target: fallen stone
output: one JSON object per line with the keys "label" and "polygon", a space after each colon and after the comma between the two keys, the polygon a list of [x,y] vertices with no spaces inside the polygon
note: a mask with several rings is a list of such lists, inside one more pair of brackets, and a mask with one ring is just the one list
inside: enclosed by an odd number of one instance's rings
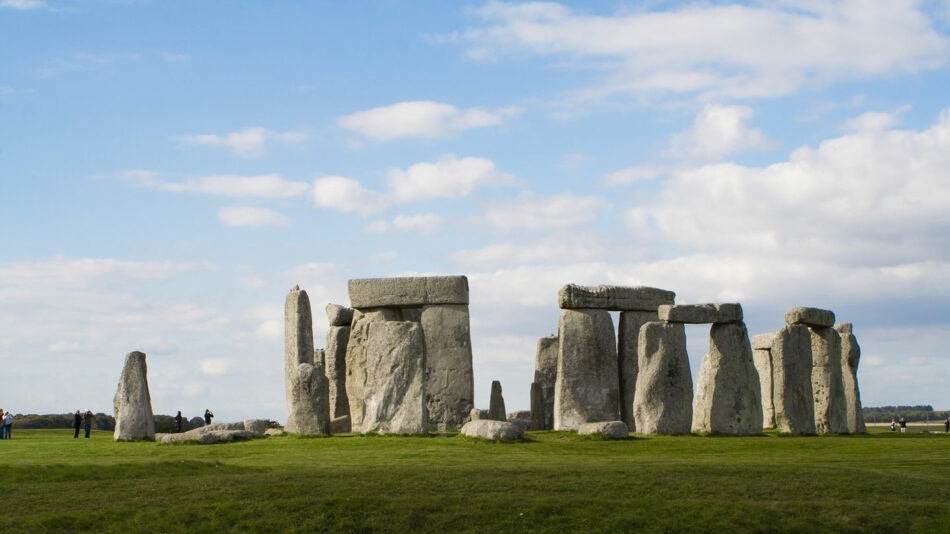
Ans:
{"label": "fallen stone", "polygon": [[776,333],[771,350],[773,399],[776,426],[781,432],[808,435],[816,433],[814,403],[811,378],[812,368],[811,336],[808,327],[803,325],[787,325]]}
{"label": "fallen stone", "polygon": [[674,323],[652,322],[641,327],[638,344],[639,356],[639,368],[634,405],[637,432],[643,434],[662,434],[673,435],[691,433],[693,389],[686,346],[685,325]]}
{"label": "fallen stone", "polygon": [[[753,361],[758,375],[763,416],[762,427],[768,429],[775,428],[775,414],[773,402],[772,367],[771,354],[770,349],[753,349]],[[774,338],[774,335],[769,334],[769,339]]]}
{"label": "fallen stone", "polygon": [[330,434],[342,434],[351,432],[351,424],[349,415],[343,415],[331,419],[330,426]]}
{"label": "fallen stone", "polygon": [[424,277],[353,279],[348,281],[348,290],[351,304],[354,308],[417,307],[434,304],[469,304],[468,279],[464,276],[441,276],[439,277]]}
{"label": "fallen stone", "polygon": [[474,405],[474,380],[469,311],[468,305],[462,304],[427,305],[421,309],[420,322],[424,333],[426,362],[426,375],[425,393],[429,430],[457,430],[463,425]]}
{"label": "fallen stone", "polygon": [[[350,326],[330,326],[327,333],[326,362],[325,370],[329,384],[329,400],[331,421],[344,416],[349,416],[349,402],[346,390],[346,352],[350,334]],[[350,432],[349,428],[341,432]]]}
{"label": "fallen stone", "polygon": [[636,427],[633,405],[635,397],[639,354],[638,346],[640,329],[645,323],[658,321],[658,316],[656,312],[648,311],[624,311],[619,313],[618,344],[618,355],[620,386],[620,411],[621,419],[630,431],[635,431]]}
{"label": "fallen stone", "polygon": [[751,342],[753,350],[760,350],[758,349],[770,350],[775,337],[775,333],[766,333],[753,336]]}
{"label": "fallen stone", "polygon": [[398,320],[398,310],[382,308],[378,309],[355,310],[349,339],[346,348],[345,369],[346,375],[345,388],[351,420],[351,430],[360,433],[364,411],[364,394],[367,378],[366,347],[368,339],[369,327],[376,322]]}
{"label": "fallen stone", "polygon": [[560,309],[598,309],[614,311],[656,311],[659,305],[674,303],[675,292],[656,288],[641,286],[630,287],[605,285],[593,286],[581,286],[573,284],[567,284],[560,289],[558,295]]}
{"label": "fallen stone", "polygon": [[619,379],[617,349],[613,323],[608,311],[588,309],[576,310],[566,309],[561,312],[559,323],[559,353],[555,393],[554,430],[576,430],[583,422],[617,420],[619,416]]}
{"label": "fallen stone", "polygon": [[540,386],[537,382],[532,382],[530,391],[531,423],[529,430],[546,430],[546,405],[544,401],[542,390]]}
{"label": "fallen stone", "polygon": [[847,413],[846,420],[848,433],[866,433],[866,428],[863,416],[857,377],[857,370],[860,358],[860,348],[855,336],[851,332],[851,323],[845,323],[848,328],[844,331],[837,327],[842,325],[836,325],[835,329],[839,332],[841,338],[842,368],[842,379]]}
{"label": "fallen stone", "polygon": [[354,309],[337,304],[328,303],[325,309],[329,322],[329,326],[334,327],[349,327],[352,321]]}
{"label": "fallen stone", "polygon": [[154,418],[151,406],[147,377],[146,354],[136,351],[127,354],[114,399],[114,409],[115,419],[114,440],[119,441],[155,440]]}
{"label": "fallen stone", "polygon": [[823,309],[806,307],[794,307],[787,310],[785,314],[785,320],[787,325],[804,325],[812,327],[832,327],[836,318],[832,311]]}
{"label": "fallen stone", "polygon": [[496,380],[491,383],[490,406],[488,419],[502,421],[506,421],[506,412],[504,400],[502,393],[502,388],[499,381]]}
{"label": "fallen stone", "polygon": [[517,425],[506,421],[502,421],[479,419],[481,420],[473,420],[465,424],[461,429],[461,434],[467,436],[496,441],[514,441],[524,439],[524,431]]}
{"label": "fallen stone", "polygon": [[629,437],[629,431],[627,425],[622,421],[607,421],[605,422],[592,422],[581,425],[578,430],[578,435],[583,435],[600,434],[609,439],[625,439]]}
{"label": "fallen stone", "polygon": [[555,387],[557,372],[557,364],[559,345],[557,336],[553,335],[538,339],[534,377],[534,382],[538,384],[541,396],[542,407],[543,426],[539,428],[549,430],[554,428],[554,409]]}
{"label": "fallen stone", "polygon": [[270,436],[284,435],[287,433],[281,428],[270,428],[266,430],[265,429],[264,435],[269,437]]}
{"label": "fallen stone", "polygon": [[658,309],[659,320],[667,322],[692,324],[725,323],[741,321],[743,317],[741,305],[737,303],[705,303],[707,304],[684,305],[661,305]]}
{"label": "fallen stone", "polygon": [[832,328],[810,328],[813,364],[812,371],[812,387],[814,402],[816,432],[820,434],[829,433],[842,434],[847,433],[847,408],[842,377],[842,366],[841,359],[842,351],[840,334]]}
{"label": "fallen stone", "polygon": [[709,352],[704,356],[698,378],[693,407],[692,432],[732,435],[752,435],[761,434],[763,417],[760,384],[753,360],[751,345],[745,323],[741,322],[718,323],[711,326]]}
{"label": "fallen stone", "polygon": [[248,419],[243,422],[243,429],[253,434],[258,436],[263,435],[267,428],[268,421],[261,419]]}
{"label": "fallen stone", "polygon": [[289,386],[290,394],[290,400],[288,404],[288,417],[284,428],[286,432],[304,435],[316,435],[329,434],[330,417],[329,412],[329,383],[322,367],[316,366],[306,363],[302,363],[291,373]]}
{"label": "fallen stone", "polygon": [[530,409],[525,411],[517,411],[509,413],[506,418],[507,422],[517,425],[524,432],[532,430],[532,424],[531,413]]}
{"label": "fallen stone", "polygon": [[360,428],[361,433],[376,432],[383,434],[424,434],[428,429],[425,399],[425,343],[423,329],[418,323],[400,321],[396,322],[386,322],[376,321],[369,324],[366,354],[367,379],[364,394],[363,419]]}
{"label": "fallen stone", "polygon": [[168,444],[178,442],[196,442],[202,444],[212,444],[229,442],[237,440],[248,439],[259,436],[250,431],[242,430],[213,430],[200,433],[190,431],[182,433],[170,434],[165,434],[161,440],[161,444]]}

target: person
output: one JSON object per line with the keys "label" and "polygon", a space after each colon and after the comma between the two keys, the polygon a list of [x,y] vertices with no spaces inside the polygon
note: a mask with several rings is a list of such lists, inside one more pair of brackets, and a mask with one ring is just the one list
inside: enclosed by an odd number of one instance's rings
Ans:
{"label": "person", "polygon": [[5,435],[4,428],[4,413],[3,409],[0,409],[0,440],[4,439]]}
{"label": "person", "polygon": [[87,410],[84,415],[84,437],[89,439],[94,416],[91,410]]}
{"label": "person", "polygon": [[175,419],[177,431],[179,434],[182,430],[182,416],[181,411],[178,411],[176,417],[175,415]]}
{"label": "person", "polygon": [[950,417],[947,417],[944,424],[945,424],[945,433],[946,433],[950,432]]}
{"label": "person", "polygon": [[896,420],[892,418],[891,424],[890,425],[890,429],[892,432],[896,431]]}
{"label": "person", "polygon": [[206,426],[211,424],[212,417],[213,418],[215,414],[208,409],[206,409],[205,412],[204,417]]}
{"label": "person", "polygon": [[906,419],[902,416],[899,421],[900,427],[900,432],[902,433],[906,432]]}
{"label": "person", "polygon": [[79,432],[81,425],[82,421],[82,417],[79,409],[74,415],[74,422],[73,424],[75,432],[74,433],[74,438],[78,438]]}
{"label": "person", "polygon": [[5,439],[9,439],[8,440],[12,438],[12,428],[13,416],[12,412],[8,411],[4,417],[4,423]]}

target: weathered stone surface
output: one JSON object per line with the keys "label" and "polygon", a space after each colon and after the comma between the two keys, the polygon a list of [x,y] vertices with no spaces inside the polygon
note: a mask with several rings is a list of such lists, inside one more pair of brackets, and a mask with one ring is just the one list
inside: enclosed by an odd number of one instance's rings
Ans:
{"label": "weathered stone surface", "polygon": [[816,433],[847,433],[847,408],[843,383],[841,358],[842,352],[840,334],[832,328],[814,328],[810,329],[813,362],[812,373],[812,387],[814,402]]}
{"label": "weathered stone surface", "polygon": [[785,314],[785,320],[787,325],[804,325],[812,327],[832,327],[836,318],[832,311],[823,309],[806,307],[794,307],[787,310]]}
{"label": "weathered stone surface", "polygon": [[398,310],[382,308],[378,309],[355,310],[349,339],[346,349],[345,367],[346,377],[345,389],[349,407],[352,431],[360,432],[364,410],[364,394],[367,378],[366,349],[370,324],[377,322],[398,320],[399,315]]}
{"label": "weathered stone surface", "polygon": [[536,382],[532,382],[530,391],[531,421],[530,430],[546,430],[546,417],[547,407],[544,400],[541,386]]}
{"label": "weathered stone surface", "polygon": [[422,322],[422,316],[423,308],[402,308],[398,309],[399,313],[399,320],[420,323]]}
{"label": "weathered stone surface", "polygon": [[480,419],[481,420],[473,420],[465,424],[461,429],[461,433],[466,436],[479,438],[496,441],[512,441],[524,439],[524,431],[517,425],[505,421],[501,421]]}
{"label": "weathered stone surface", "polygon": [[366,354],[367,379],[364,394],[363,416],[360,431],[364,433],[375,432],[382,434],[422,434],[428,430],[425,400],[425,341],[422,326],[418,323],[401,321],[395,322],[376,321],[369,324]]}
{"label": "weathered stone surface", "polygon": [[[344,416],[349,416],[349,402],[346,391],[346,350],[350,335],[350,326],[330,326],[327,333],[326,360],[325,370],[329,383],[329,400],[331,421]],[[341,432],[350,432],[348,428]]]}
{"label": "weathered stone surface", "polygon": [[578,430],[579,435],[601,434],[606,437],[612,439],[625,439],[629,437],[629,430],[626,424],[622,421],[606,421],[604,422],[591,422],[581,425]]}
{"label": "weathered stone surface", "polygon": [[401,307],[417,307],[433,304],[469,304],[468,279],[464,276],[440,276],[438,277],[424,277],[353,279],[348,281],[348,287],[351,304],[354,308]]}
{"label": "weathered stone surface", "polygon": [[752,435],[761,434],[763,417],[760,384],[753,360],[751,345],[746,327],[743,322],[713,324],[710,330],[710,349],[703,359],[697,383],[693,409],[692,432],[735,435]]}
{"label": "weathered stone surface", "polygon": [[567,284],[560,289],[558,295],[560,309],[598,309],[616,311],[656,311],[659,305],[674,303],[675,292],[656,288],[641,286],[630,287],[605,285],[593,286],[581,286],[573,284]]}
{"label": "weathered stone surface", "polygon": [[340,305],[339,304],[329,303],[325,309],[328,319],[330,327],[337,327],[350,326],[353,317],[354,309]]}
{"label": "weathered stone surface", "polygon": [[266,430],[265,429],[264,435],[268,437],[271,436],[283,435],[287,433],[283,429],[279,428],[271,428]]}
{"label": "weathered stone surface", "polygon": [[474,405],[474,377],[468,305],[428,305],[421,309],[420,323],[423,329],[426,349],[425,390],[428,423],[431,430],[457,430],[463,425]]}
{"label": "weathered stone surface", "polygon": [[770,353],[772,358],[773,398],[776,426],[781,432],[799,434],[815,434],[815,415],[811,376],[812,368],[811,336],[808,327],[803,325],[787,325],[776,333]]}
{"label": "weathered stone surface", "polygon": [[686,346],[685,328],[684,324],[652,322],[641,327],[638,344],[639,356],[639,369],[634,404],[634,412],[637,432],[643,434],[689,434],[691,429],[693,389]]}
{"label": "weathered stone surface", "polygon": [[139,440],[154,441],[155,437],[154,419],[150,399],[147,376],[146,354],[136,351],[127,354],[114,399],[114,415],[116,421],[114,435],[115,441],[134,441]]}
{"label": "weathered stone surface", "polygon": [[212,430],[200,433],[196,433],[196,429],[187,432],[172,434],[164,434],[161,439],[161,444],[168,444],[176,442],[184,442],[193,441],[202,444],[210,444],[223,443],[243,439],[248,439],[262,435],[245,430]]}
{"label": "weathered stone surface", "polygon": [[351,425],[349,414],[332,418],[331,417],[330,428],[330,434],[342,434],[351,432]]}
{"label": "weathered stone surface", "polygon": [[491,383],[490,405],[488,418],[492,420],[505,421],[506,419],[506,410],[500,382],[496,380]]}
{"label": "weathered stone surface", "polygon": [[[769,349],[753,349],[753,360],[758,375],[762,405],[762,412],[763,416],[762,427],[769,429],[775,428],[775,414],[773,402],[772,367],[770,345]],[[775,337],[770,334],[770,339]]]}
{"label": "weathered stone surface", "polygon": [[469,420],[489,420],[489,410],[483,409],[473,408],[470,413],[470,416]]}
{"label": "weathered stone surface", "polygon": [[517,425],[523,431],[533,430],[531,427],[532,423],[530,411],[516,411],[508,414],[506,418],[507,422]]}
{"label": "weathered stone surface", "polygon": [[751,342],[753,350],[760,350],[758,349],[770,350],[775,338],[775,333],[766,333],[753,336]]}
{"label": "weathered stone surface", "polygon": [[847,413],[846,420],[848,433],[867,433],[861,407],[860,395],[857,378],[857,370],[860,358],[860,348],[855,336],[851,332],[851,323],[845,323],[848,327],[846,331],[838,330],[838,324],[835,328],[839,333],[841,338],[842,368],[842,375]]}
{"label": "weathered stone surface", "polygon": [[243,429],[256,435],[263,435],[267,428],[267,420],[261,419],[248,419],[243,422]]}
{"label": "weathered stone surface", "polygon": [[588,309],[578,310],[564,309],[561,313],[559,323],[559,353],[555,391],[554,430],[576,430],[583,422],[617,420],[619,416],[619,383],[617,347],[613,324],[608,311]]}
{"label": "weathered stone surface", "polygon": [[661,305],[658,309],[658,316],[661,321],[676,323],[699,324],[736,322],[744,319],[740,303],[703,303],[705,304],[681,305]]}
{"label": "weathered stone surface", "polygon": [[291,373],[289,380],[289,387],[288,417],[284,428],[286,432],[304,435],[311,435],[328,434],[330,421],[329,406],[329,382],[325,375],[323,366],[315,366],[308,363],[300,363]]}
{"label": "weathered stone surface", "polygon": [[630,431],[635,431],[636,425],[633,407],[636,389],[636,382],[638,374],[638,345],[640,328],[646,323],[658,321],[658,316],[656,312],[648,311],[624,311],[619,313],[618,342],[618,356],[620,387],[620,409],[621,419]]}
{"label": "weathered stone surface", "polygon": [[298,365],[302,363],[313,364],[314,352],[311,309],[308,294],[295,285],[285,298],[285,395],[288,413],[292,410],[291,377],[296,371]]}
{"label": "weathered stone surface", "polygon": [[557,336],[551,335],[539,339],[537,345],[534,380],[538,385],[541,394],[543,426],[538,429],[554,429],[554,408],[555,386],[557,374],[557,365],[559,345]]}
{"label": "weathered stone surface", "polygon": [[313,364],[317,366],[326,367],[326,356],[325,349],[320,348],[314,350],[313,360]]}
{"label": "weathered stone surface", "polygon": [[834,329],[839,332],[839,334],[853,334],[853,326],[850,322],[848,323],[841,323],[834,325]]}

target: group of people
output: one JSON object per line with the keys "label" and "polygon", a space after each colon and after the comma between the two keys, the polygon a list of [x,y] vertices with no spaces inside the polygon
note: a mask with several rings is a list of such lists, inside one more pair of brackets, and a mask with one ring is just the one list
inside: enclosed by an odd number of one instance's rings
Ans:
{"label": "group of people", "polygon": [[[892,419],[890,426],[890,429],[893,433],[899,425],[901,433],[906,432],[907,423],[905,418],[901,417],[899,421]],[[950,433],[950,418],[948,416],[944,422],[945,429],[945,433]]]}
{"label": "group of people", "polygon": [[94,417],[93,413],[89,410],[82,414],[80,410],[77,410],[74,415],[74,430],[75,428],[74,438],[78,438],[81,426],[84,430],[84,437],[89,439]]}
{"label": "group of people", "polygon": [[11,439],[11,433],[13,418],[13,414],[9,411],[5,413],[3,409],[0,409],[0,439]]}
{"label": "group of people", "polygon": [[[184,420],[180,409],[174,419],[176,424],[176,431],[181,433]],[[211,421],[214,416],[213,412],[206,408],[204,415],[204,420],[206,425],[210,425]]]}

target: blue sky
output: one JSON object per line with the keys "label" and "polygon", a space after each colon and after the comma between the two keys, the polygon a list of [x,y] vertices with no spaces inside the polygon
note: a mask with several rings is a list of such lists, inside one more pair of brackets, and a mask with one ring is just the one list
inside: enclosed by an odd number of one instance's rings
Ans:
{"label": "blue sky", "polygon": [[[310,292],[318,347],[326,341],[325,303],[346,303],[348,278],[463,273],[470,278],[476,405],[487,406],[491,379],[502,380],[508,409],[527,409],[536,338],[557,331],[556,291],[565,283],[647,285],[675,290],[678,302],[740,301],[752,334],[779,329],[788,306],[828,307],[854,326],[863,353],[859,377],[865,405],[924,404],[950,409],[947,345],[950,320],[950,2],[843,2],[316,3],[0,0],[0,376],[0,407],[20,412],[109,411],[125,353],[147,352],[154,410],[196,415],[209,406],[224,420],[261,416],[284,420],[282,304],[294,283]],[[707,348],[708,326],[687,329],[693,371]]]}

